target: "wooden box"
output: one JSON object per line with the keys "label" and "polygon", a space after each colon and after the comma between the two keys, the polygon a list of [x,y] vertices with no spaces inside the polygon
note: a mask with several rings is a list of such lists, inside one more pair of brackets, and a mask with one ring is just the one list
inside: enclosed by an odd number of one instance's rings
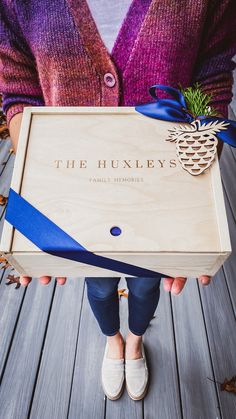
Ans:
{"label": "wooden box", "polygon": [[[176,123],[157,120],[138,113],[134,107],[25,107],[23,116],[11,187],[88,250],[93,253],[172,276],[197,277],[202,274],[214,275],[231,252],[231,248],[218,160],[217,155],[212,165],[204,174],[193,176],[184,170],[177,159],[175,145],[167,140],[168,132]],[[121,277],[122,273],[53,255],[42,251],[5,219],[1,241],[0,250],[20,274],[38,277],[42,275],[79,277],[90,276],[103,277],[112,276]],[[113,235],[110,230],[114,227],[121,228],[121,234]]]}

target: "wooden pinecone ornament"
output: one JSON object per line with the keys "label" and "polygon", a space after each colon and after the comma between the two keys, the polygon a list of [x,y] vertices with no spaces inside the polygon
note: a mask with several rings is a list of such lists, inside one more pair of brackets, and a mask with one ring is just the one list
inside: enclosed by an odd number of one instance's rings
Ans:
{"label": "wooden pinecone ornament", "polygon": [[218,140],[215,134],[221,130],[226,129],[229,124],[224,121],[220,122],[216,120],[201,125],[201,121],[196,119],[191,123],[187,125],[180,125],[175,127],[169,131],[170,133],[166,141],[172,141],[176,142],[176,154],[183,168],[192,175],[198,175],[204,172],[212,163],[217,152],[217,146]]}

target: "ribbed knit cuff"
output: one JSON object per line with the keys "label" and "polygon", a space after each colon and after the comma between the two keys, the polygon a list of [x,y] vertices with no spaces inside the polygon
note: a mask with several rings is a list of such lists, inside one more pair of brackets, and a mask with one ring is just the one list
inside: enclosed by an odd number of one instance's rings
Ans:
{"label": "ribbed knit cuff", "polygon": [[6,114],[6,120],[8,128],[9,128],[9,125],[12,118],[15,114],[23,112],[24,107],[27,106],[32,106],[31,104],[27,103],[17,103],[13,104],[7,109]]}

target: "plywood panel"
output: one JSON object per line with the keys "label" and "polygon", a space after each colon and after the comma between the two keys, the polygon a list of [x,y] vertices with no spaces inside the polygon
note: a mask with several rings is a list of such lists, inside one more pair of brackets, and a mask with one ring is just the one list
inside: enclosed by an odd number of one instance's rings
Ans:
{"label": "plywood panel", "polygon": [[[92,251],[158,251],[162,249],[166,251],[182,251],[211,250],[214,242],[214,250],[220,250],[218,231],[213,197],[211,171],[204,175],[204,183],[201,176],[194,177],[188,174],[177,162],[175,151],[175,145],[165,141],[168,135],[168,129],[174,124],[150,119],[130,110],[130,113],[83,113],[72,115],[33,115],[21,189],[22,195],[84,246]],[[13,251],[24,251],[32,249],[30,243],[25,241],[17,232],[14,237]],[[118,238],[110,235],[110,228],[115,225],[119,226],[123,232]],[[112,168],[112,161],[118,167]],[[118,178],[128,180],[118,182]],[[175,160],[175,166],[170,160]],[[131,181],[132,178],[140,181]]]}
{"label": "plywood panel", "polygon": [[[174,144],[166,141],[169,131],[176,123],[155,120],[142,115],[135,111],[133,107],[94,107],[26,107],[24,111],[19,142],[19,152],[16,157],[12,188],[87,249],[98,254],[117,256],[118,261],[120,257],[129,264],[133,254],[138,254],[139,266],[169,275],[194,276],[200,274],[195,263],[200,263],[206,274],[210,275],[216,272],[230,253],[231,249],[217,155],[212,166],[199,176],[193,176],[183,169],[178,161]],[[4,226],[1,247],[2,251],[15,253],[14,257],[8,256],[19,272],[36,276],[41,275],[32,256],[32,251],[37,258],[40,250],[30,241],[6,222]],[[55,265],[50,256],[46,255],[43,264],[48,266],[48,275],[79,275],[80,266],[74,269],[75,263],[54,257]],[[95,270],[85,265],[80,270],[86,275],[96,275],[103,276],[104,270],[99,268]],[[110,229],[117,225],[121,230],[121,234],[117,236],[112,235]],[[156,256],[157,263],[150,262],[149,257]],[[61,267],[61,274],[54,269],[56,264]],[[114,271],[107,271],[106,276],[113,275]],[[187,267],[184,272],[181,266]],[[70,262],[71,270],[67,269]]]}

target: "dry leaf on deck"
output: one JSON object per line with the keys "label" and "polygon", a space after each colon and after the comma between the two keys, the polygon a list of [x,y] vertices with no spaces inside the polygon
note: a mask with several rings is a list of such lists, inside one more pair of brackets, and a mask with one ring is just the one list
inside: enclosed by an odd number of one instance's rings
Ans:
{"label": "dry leaf on deck", "polygon": [[0,269],[4,269],[8,267],[9,265],[10,267],[10,265],[6,258],[2,256],[0,256],[0,264],[4,263],[3,264],[0,268]]}
{"label": "dry leaf on deck", "polygon": [[21,286],[20,282],[20,278],[19,276],[15,276],[10,274],[7,276],[7,280],[8,279],[10,280],[5,284],[8,285],[15,283],[17,284],[15,288],[16,289],[17,289]]}
{"label": "dry leaf on deck", "polygon": [[219,382],[212,379],[208,377],[207,377],[209,380],[214,382],[220,385],[220,390],[223,391],[232,392],[230,393],[236,394],[236,376],[232,376],[232,378],[230,379],[225,378],[224,382],[222,383]]}
{"label": "dry leaf on deck", "polygon": [[120,298],[123,296],[127,298],[128,297],[128,293],[125,293],[126,289],[119,289],[118,292]]}
{"label": "dry leaf on deck", "polygon": [[7,197],[4,197],[4,196],[0,194],[0,205],[3,205],[1,206],[5,205],[7,201]]}
{"label": "dry leaf on deck", "polygon": [[232,378],[228,380],[226,377],[223,383],[221,383],[220,387],[221,391],[225,391],[234,393],[235,395],[236,393],[236,376],[233,376]]}

